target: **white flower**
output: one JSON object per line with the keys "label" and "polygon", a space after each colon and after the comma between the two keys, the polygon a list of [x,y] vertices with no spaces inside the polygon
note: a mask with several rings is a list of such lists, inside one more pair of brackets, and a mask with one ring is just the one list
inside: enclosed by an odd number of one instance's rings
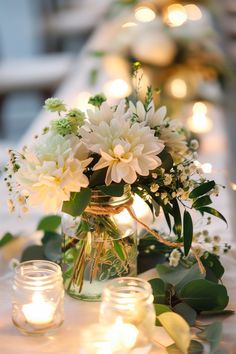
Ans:
{"label": "white flower", "polygon": [[159,187],[159,185],[155,183],[152,183],[150,187],[150,191],[153,193],[156,193],[158,191]]}
{"label": "white flower", "polygon": [[87,117],[85,125],[83,128],[90,130],[92,130],[102,122],[105,122],[109,124],[113,118],[118,119],[121,117],[126,120],[130,115],[130,110],[126,111],[125,107],[126,105],[125,100],[121,100],[118,106],[115,108],[110,107],[106,102],[103,102],[100,107],[96,107],[92,110],[87,110],[87,114],[88,118]]}
{"label": "white flower", "polygon": [[45,211],[58,212],[62,207],[63,202],[70,200],[70,192],[79,192],[82,187],[88,187],[88,179],[83,173],[86,166],[90,163],[92,159],[88,159],[88,153],[86,148],[76,136],[69,136],[63,137],[55,133],[48,133],[38,138],[33,146],[27,148],[24,154],[25,158],[20,161],[20,168],[15,175],[16,180],[19,184],[19,189],[24,191],[24,196],[27,192],[27,200],[29,205],[42,205]]}
{"label": "white flower", "polygon": [[154,131],[138,123],[133,124],[123,116],[119,116],[115,111],[114,118],[109,122],[101,122],[96,126],[90,125],[90,131],[86,131],[86,129],[81,129],[82,140],[92,152],[102,155],[98,162],[94,167],[94,170],[98,170],[103,168],[108,167],[105,182],[107,186],[113,181],[118,183],[122,180],[130,184],[134,183],[137,178],[137,174],[143,176],[148,176],[150,171],[154,170],[163,163],[157,155],[163,150],[164,146],[162,142],[158,138],[154,136]]}
{"label": "white flower", "polygon": [[176,163],[182,160],[186,154],[187,150],[186,137],[181,131],[181,126],[178,120],[172,120],[167,117],[166,118],[167,110],[165,106],[161,107],[155,111],[155,106],[152,100],[149,106],[146,111],[143,104],[139,100],[135,106],[131,101],[130,104],[130,108],[132,112],[136,115],[139,122],[143,122],[150,127],[157,130],[160,140],[162,140],[166,147],[168,152],[169,152]]}
{"label": "white flower", "polygon": [[181,253],[176,249],[174,249],[171,253],[169,257],[169,265],[173,267],[179,266],[178,265],[181,257]]}
{"label": "white flower", "polygon": [[164,185],[167,186],[171,184],[172,180],[172,176],[169,174],[165,174],[164,177]]}

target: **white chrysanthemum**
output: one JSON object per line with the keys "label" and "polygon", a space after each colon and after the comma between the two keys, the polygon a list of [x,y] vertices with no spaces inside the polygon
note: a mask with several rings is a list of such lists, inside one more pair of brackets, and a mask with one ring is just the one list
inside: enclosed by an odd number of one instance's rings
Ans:
{"label": "white chrysanthemum", "polygon": [[126,105],[125,100],[121,100],[118,106],[116,107],[111,107],[105,102],[103,102],[99,109],[97,106],[94,110],[87,110],[87,114],[88,118],[85,123],[85,127],[89,130],[92,126],[96,126],[98,125],[102,122],[106,122],[109,124],[112,119],[115,118],[124,117],[122,118],[126,119],[130,116],[130,112],[126,110]]}
{"label": "white chrysanthemum", "polygon": [[91,125],[91,131],[88,131],[81,129],[81,134],[85,143],[90,150],[102,156],[94,168],[95,171],[103,168],[108,167],[105,183],[108,185],[113,181],[118,183],[122,180],[130,184],[134,183],[137,178],[137,175],[148,176],[150,171],[155,169],[163,163],[157,155],[163,150],[164,146],[162,142],[158,138],[154,136],[154,131],[148,127],[143,126],[143,124],[136,123],[132,125],[130,121],[125,119],[125,116],[121,117],[115,112],[116,116],[109,122],[102,122],[98,125],[93,127]]}
{"label": "white chrysanthemum", "polygon": [[185,155],[187,151],[186,139],[184,134],[180,133],[181,128],[180,123],[176,120],[171,120],[166,116],[167,110],[165,106],[160,107],[156,112],[153,100],[146,111],[142,102],[138,101],[136,106],[130,101],[130,109],[132,113],[136,115],[138,122],[143,122],[151,128],[156,130],[161,141],[162,140],[166,147],[168,152],[171,154],[175,162],[180,162]]}
{"label": "white chrysanthemum", "polygon": [[54,133],[48,133],[38,138],[34,144],[24,152],[25,159],[21,159],[20,168],[16,174],[16,180],[19,184],[19,188],[28,194],[28,203],[31,205],[41,205],[47,212],[58,212],[62,207],[63,202],[70,200],[70,192],[79,192],[82,187],[87,187],[89,182],[87,177],[83,173],[86,166],[91,162],[91,158],[88,159],[88,153],[86,148],[76,136],[68,136],[64,137]]}

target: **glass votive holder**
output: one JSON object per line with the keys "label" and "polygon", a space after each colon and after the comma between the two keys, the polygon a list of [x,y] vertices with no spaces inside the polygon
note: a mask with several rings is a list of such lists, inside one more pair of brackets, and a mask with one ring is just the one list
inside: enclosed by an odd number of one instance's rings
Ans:
{"label": "glass votive holder", "polygon": [[12,310],[12,319],[14,324],[21,333],[29,335],[46,335],[50,334],[63,323],[64,315],[64,293],[61,269],[58,265],[50,261],[38,260],[34,260],[21,263],[15,268],[15,275],[13,283]]}
{"label": "glass votive holder", "polygon": [[[132,345],[138,348],[146,347],[152,340],[153,334],[155,327],[155,320],[156,316],[153,301],[152,289],[149,283],[142,279],[130,277],[124,277],[122,278],[118,278],[113,280],[104,288],[102,296],[102,303],[100,309],[100,323],[107,325],[116,325],[118,329],[120,323],[123,326],[128,324],[135,327],[138,331],[136,338],[136,343]],[[127,333],[129,330],[128,327],[125,331],[128,337]]]}

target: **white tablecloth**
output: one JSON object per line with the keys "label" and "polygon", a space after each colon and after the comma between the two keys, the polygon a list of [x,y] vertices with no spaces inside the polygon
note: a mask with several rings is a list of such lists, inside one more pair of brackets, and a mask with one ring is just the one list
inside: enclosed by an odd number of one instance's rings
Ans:
{"label": "white tablecloth", "polygon": [[[79,335],[82,328],[89,324],[97,321],[99,304],[82,302],[73,299],[66,296],[65,301],[65,322],[55,335],[45,338],[34,338],[21,336],[11,323],[11,281],[9,277],[4,278],[3,274],[7,270],[6,263],[2,263],[2,268],[0,284],[0,354],[40,354],[44,353],[57,354],[77,354],[79,346]],[[109,46],[115,33],[120,26],[116,24],[106,23],[94,35],[87,46],[79,57],[72,73],[55,95],[64,99],[68,105],[75,103],[79,91],[101,92],[101,83],[106,78],[106,74],[101,72],[96,85],[91,86],[88,79],[90,70],[99,66],[99,60],[87,54],[90,49],[104,49]],[[228,166],[228,148],[223,121],[224,117],[222,111],[213,114],[214,124],[214,130],[202,138],[200,162],[210,162],[214,167],[212,175],[220,183],[229,186]],[[27,233],[32,233],[41,214],[37,211],[20,220],[15,216],[9,216],[5,202],[7,195],[3,182],[0,182],[0,193],[2,202],[0,206],[0,221],[1,233],[7,231],[16,232],[23,231]],[[220,198],[216,198],[215,205],[225,216],[229,221],[228,229],[219,219],[214,219],[211,228],[212,233],[222,235],[225,241],[234,244],[234,234],[232,228],[232,221],[234,217],[234,210],[230,198],[230,189],[221,191]],[[229,290],[231,301],[229,308],[235,308],[236,288],[236,275],[235,260],[232,252],[231,256],[223,257],[226,268],[225,282]],[[223,345],[232,353],[236,353],[232,348],[236,346],[235,325],[236,315],[224,319]],[[20,145],[30,142],[33,135],[46,125],[50,118],[50,113],[42,112],[22,140]],[[150,272],[145,276],[152,277],[156,274]],[[17,255],[16,249],[13,253]]]}

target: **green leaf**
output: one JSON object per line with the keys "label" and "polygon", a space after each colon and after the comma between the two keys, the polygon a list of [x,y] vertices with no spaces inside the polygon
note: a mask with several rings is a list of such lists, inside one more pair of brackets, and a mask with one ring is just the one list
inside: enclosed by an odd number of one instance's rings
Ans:
{"label": "green leaf", "polygon": [[55,240],[59,242],[61,242],[62,238],[63,237],[59,234],[55,232],[51,231],[46,231],[44,234],[44,235],[41,241],[43,245],[44,245],[51,241],[55,241]]}
{"label": "green leaf", "polygon": [[43,246],[37,245],[33,245],[28,247],[23,251],[21,258],[21,262],[32,260],[41,260],[39,259],[45,260],[46,258],[44,254],[44,251]]}
{"label": "green leaf", "polygon": [[201,207],[211,204],[212,202],[211,198],[207,195],[205,196],[203,196],[194,201],[193,205],[192,206],[193,208],[198,209],[200,207]]}
{"label": "green leaf", "polygon": [[115,183],[108,186],[100,186],[99,189],[106,195],[118,197],[121,197],[123,195],[124,191],[124,185],[123,183],[115,184]]}
{"label": "green leaf", "polygon": [[162,207],[165,218],[170,231],[171,231],[172,226],[170,217],[168,212],[164,205]]}
{"label": "green leaf", "polygon": [[4,235],[0,240],[0,248],[4,246],[11,241],[15,239],[15,237],[10,233],[8,232],[4,234]]}
{"label": "green leaf", "polygon": [[171,201],[171,202],[173,205],[173,215],[175,223],[175,231],[178,236],[181,236],[182,228],[181,214],[180,211],[177,199],[176,198]]}
{"label": "green leaf", "polygon": [[181,289],[179,299],[186,303],[197,311],[222,310],[227,306],[229,300],[226,288],[222,285],[217,284],[204,279],[198,279],[192,281],[188,283]]}
{"label": "green leaf", "polygon": [[189,268],[186,268],[179,264],[177,267],[171,267],[167,265],[161,264],[160,264],[156,266],[156,267],[159,277],[166,282],[171,284],[174,285],[178,284],[186,275],[189,271]]}
{"label": "green leaf", "polygon": [[93,172],[90,178],[90,184],[89,184],[91,188],[93,188],[103,184],[106,176],[107,170],[107,168],[104,168]]}
{"label": "green leaf", "polygon": [[210,353],[214,353],[215,351],[218,347],[221,339],[222,329],[222,323],[220,322],[216,322],[209,325],[205,326],[204,330],[197,334],[198,337],[204,340],[207,340],[210,344]]}
{"label": "green leaf", "polygon": [[188,211],[185,210],[184,212],[183,225],[183,232],[184,246],[184,250],[185,256],[187,256],[191,247],[193,235],[193,225],[191,216]]}
{"label": "green leaf", "polygon": [[161,158],[162,163],[161,167],[165,169],[165,171],[169,171],[172,168],[173,164],[173,159],[170,153],[169,154],[165,148],[159,155],[160,160]]}
{"label": "green leaf", "polygon": [[188,349],[190,344],[191,338],[190,328],[185,320],[179,315],[173,312],[166,312],[164,313],[163,313],[157,317],[160,322],[166,331],[169,335],[174,341],[177,347],[180,349],[181,353],[186,354],[188,353]]}
{"label": "green leaf", "polygon": [[207,193],[212,190],[215,186],[215,182],[212,180],[213,181],[206,182],[192,190],[192,191],[189,195],[190,198],[193,199],[194,199],[203,195]]}
{"label": "green leaf", "polygon": [[225,218],[220,212],[215,209],[214,208],[205,206],[206,207],[200,207],[199,206],[198,211],[205,213],[208,213],[214,216],[219,218],[225,222],[227,225],[227,222]]}
{"label": "green leaf", "polygon": [[75,217],[81,215],[88,205],[90,201],[91,197],[91,189],[89,188],[82,188],[80,192],[76,193],[71,193],[71,196],[70,201],[67,201],[63,203],[63,206],[62,211],[71,215]]}
{"label": "green leaf", "polygon": [[229,316],[236,313],[235,312],[234,310],[222,310],[216,311],[212,310],[214,311],[203,311],[201,312],[201,316]]}
{"label": "green leaf", "polygon": [[[161,304],[154,304],[155,312],[156,312],[156,316],[158,316],[162,314],[163,313],[168,312],[172,312],[171,308],[169,306]],[[158,321],[158,317],[156,317],[156,321],[155,325],[157,326],[161,326],[161,324],[159,320]]]}
{"label": "green leaf", "polygon": [[117,254],[122,261],[125,261],[126,258],[122,248],[119,242],[120,241],[115,241],[117,240],[113,241],[114,248]]}
{"label": "green leaf", "polygon": [[57,215],[49,215],[40,220],[38,226],[37,225],[37,230],[50,231],[55,231],[60,226],[61,222],[61,217]]}
{"label": "green leaf", "polygon": [[196,263],[189,268],[187,268],[187,271],[186,271],[184,276],[178,284],[176,284],[176,289],[179,293],[183,287],[188,283],[193,280],[200,279],[204,279],[205,277],[205,275],[200,272],[202,271],[200,271],[197,263]]}
{"label": "green leaf", "polygon": [[157,278],[149,280],[149,282],[152,288],[153,292],[154,299],[154,303],[162,304],[166,304],[166,297],[167,285],[162,279]]}
{"label": "green leaf", "polygon": [[193,326],[195,323],[197,315],[196,311],[189,306],[188,304],[184,303],[180,303],[176,305],[173,308],[174,311],[184,318],[189,325],[189,326]]}
{"label": "green leaf", "polygon": [[214,254],[208,253],[208,254],[206,259],[203,255],[201,258],[201,260],[206,270],[206,279],[208,280],[212,280],[209,278],[212,278],[212,274],[215,278],[214,281],[221,279],[224,273],[224,268],[221,263],[218,256]]}
{"label": "green leaf", "polygon": [[56,240],[51,240],[45,244],[43,249],[45,257],[49,260],[55,262],[59,262],[61,258],[61,240],[59,239],[54,239]]}
{"label": "green leaf", "polygon": [[[203,354],[204,350],[204,349],[203,345],[199,342],[195,340],[193,340],[190,342],[190,346],[188,350],[188,354]],[[175,344],[169,345],[171,346],[166,347],[166,350],[168,354],[181,354],[181,352]]]}

